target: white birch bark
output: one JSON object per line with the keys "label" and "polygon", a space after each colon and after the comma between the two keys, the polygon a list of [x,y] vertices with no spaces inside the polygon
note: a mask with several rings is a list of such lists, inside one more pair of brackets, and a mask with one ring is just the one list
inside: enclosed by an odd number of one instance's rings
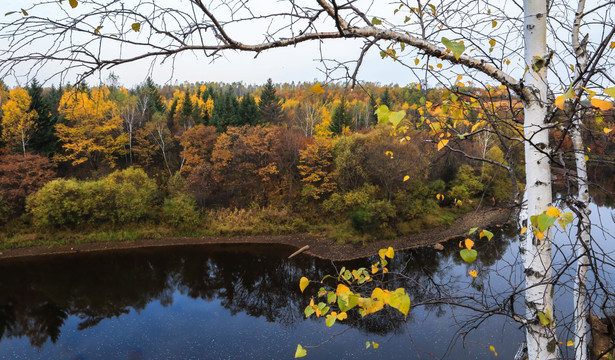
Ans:
{"label": "white birch bark", "polygon": [[[574,285],[573,297],[574,301],[574,329],[575,360],[588,360],[588,346],[587,341],[588,325],[587,321],[588,313],[586,297],[587,266],[589,262],[588,251],[590,245],[589,194],[585,154],[581,132],[582,118],[582,111],[577,111],[574,115],[570,134],[574,149],[577,173],[578,195],[577,199],[581,206],[581,217],[579,221],[579,230],[577,234],[578,241],[576,250],[577,262],[577,270]],[[576,74],[579,79],[587,68],[588,56],[586,46],[579,42],[579,33],[582,17],[584,13],[585,0],[579,0],[572,33],[572,44],[577,60]],[[580,93],[581,82],[577,82],[576,93]]]}
{"label": "white birch bark", "polygon": [[[532,94],[524,103],[524,123],[526,174],[526,187],[528,202],[528,217],[540,214],[548,208],[552,201],[551,172],[548,154],[550,152],[547,125],[545,121],[547,113],[547,68],[539,60],[546,56],[546,21],[547,15],[546,0],[524,0],[524,26],[525,58],[527,69],[524,80],[526,86],[530,88]],[[559,358],[555,333],[552,285],[551,231],[547,230],[542,241],[538,240],[531,231],[528,231],[527,239],[524,243],[524,261],[526,289],[525,297],[527,322],[526,329],[526,338],[529,359],[538,359],[543,360]],[[538,312],[551,315],[551,324],[545,326],[539,321]]]}

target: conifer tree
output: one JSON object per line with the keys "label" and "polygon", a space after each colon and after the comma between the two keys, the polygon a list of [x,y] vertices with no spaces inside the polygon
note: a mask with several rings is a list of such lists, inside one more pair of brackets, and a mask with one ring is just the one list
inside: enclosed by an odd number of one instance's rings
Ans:
{"label": "conifer tree", "polygon": [[352,119],[351,115],[348,111],[347,106],[345,99],[342,99],[340,103],[334,108],[332,118],[329,128],[330,131],[338,135],[342,133],[343,129],[351,124]]}
{"label": "conifer tree", "polygon": [[[36,79],[34,78],[27,89],[31,98],[30,107],[30,111],[34,110],[38,115],[35,130],[30,141],[30,149],[35,152],[44,155],[49,155],[58,151],[58,140],[55,134],[55,125],[57,122],[57,112],[54,116],[52,109],[56,109],[59,104],[59,96],[55,100],[44,94],[42,88]],[[55,88],[53,88],[48,95],[55,95]],[[55,107],[51,104],[55,101]]]}
{"label": "conifer tree", "polygon": [[263,88],[259,104],[259,108],[264,121],[269,123],[276,124],[280,122],[282,118],[282,111],[279,98],[276,93],[276,89],[272,82],[272,78],[269,78]]}
{"label": "conifer tree", "polygon": [[254,99],[250,94],[246,94],[242,99],[239,105],[239,118],[243,125],[248,124],[254,126],[262,123],[262,119],[261,114],[257,105]]}

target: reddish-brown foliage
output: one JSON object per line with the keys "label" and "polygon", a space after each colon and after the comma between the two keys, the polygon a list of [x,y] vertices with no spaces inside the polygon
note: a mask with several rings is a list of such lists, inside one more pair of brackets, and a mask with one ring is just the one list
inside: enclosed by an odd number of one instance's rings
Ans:
{"label": "reddish-brown foliage", "polygon": [[7,201],[14,211],[22,211],[25,204],[25,198],[30,194],[35,192],[56,176],[54,166],[48,158],[38,155],[28,154],[24,155],[5,155],[0,158],[0,192],[4,200]]}

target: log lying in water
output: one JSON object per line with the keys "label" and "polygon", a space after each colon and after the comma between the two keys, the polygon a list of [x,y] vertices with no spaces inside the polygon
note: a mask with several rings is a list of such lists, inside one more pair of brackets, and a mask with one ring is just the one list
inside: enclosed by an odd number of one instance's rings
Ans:
{"label": "log lying in water", "polygon": [[289,256],[288,259],[289,259],[295,256],[308,249],[309,249],[309,245],[305,245],[305,246],[301,248]]}

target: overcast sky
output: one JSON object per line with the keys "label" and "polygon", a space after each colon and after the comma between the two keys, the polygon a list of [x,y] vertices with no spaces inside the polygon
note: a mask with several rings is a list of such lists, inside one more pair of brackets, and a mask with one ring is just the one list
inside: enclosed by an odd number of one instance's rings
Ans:
{"label": "overcast sky", "polygon": [[[169,83],[173,84],[185,82],[242,82],[248,84],[263,84],[271,77],[275,83],[313,81],[326,82],[325,67],[320,60],[322,52],[328,59],[356,59],[360,51],[361,42],[357,40],[336,40],[323,43],[313,42],[302,43],[294,47],[274,49],[261,53],[255,58],[255,53],[225,52],[223,57],[217,59],[213,62],[201,53],[183,53],[177,56],[174,61],[168,59],[162,64],[158,60],[154,65],[152,73],[154,79],[158,84]],[[360,80],[388,84],[406,85],[418,81],[408,70],[396,64],[390,59],[382,59],[375,47],[366,58],[359,74]],[[150,72],[152,64],[151,59],[136,63],[123,65],[110,70],[119,77],[120,84],[130,87],[143,82]],[[27,3],[0,0],[0,16],[4,17],[3,21],[20,18],[21,13],[4,16],[7,12],[19,10],[21,5],[27,8]],[[44,80],[58,70],[50,65],[36,76],[39,81]],[[94,85],[108,78],[109,71],[87,79],[89,84]],[[3,80],[10,86],[23,85],[24,79],[7,78]],[[59,83],[58,79],[54,79],[46,84]],[[61,5],[69,9],[68,0]],[[343,71],[335,74],[343,78]],[[31,9],[30,14],[40,15]],[[276,6],[273,1],[266,6]],[[70,76],[66,81],[75,81]]]}
{"label": "overcast sky", "polygon": [[[343,61],[358,59],[362,40],[337,39],[322,42],[310,41],[292,47],[266,50],[254,58],[255,53],[226,52],[212,63],[211,59],[200,53],[183,52],[161,64],[159,58],[153,65],[151,59],[122,65],[110,70],[119,77],[120,84],[131,87],[142,82],[150,73],[157,83],[210,82],[242,82],[246,84],[263,84],[270,77],[275,83],[313,81],[326,82],[325,70],[326,64],[321,63],[321,57]],[[442,36],[461,39],[471,38],[472,45],[466,49],[466,54],[493,62],[514,77],[521,78],[527,65],[523,61],[522,16],[519,8],[513,5],[512,0],[494,0],[490,2],[455,1],[447,2],[455,11],[449,11],[446,16],[453,30],[435,31],[431,40],[437,43]],[[381,59],[378,47],[373,47],[365,59],[358,75],[360,80],[384,84],[396,84],[403,86],[424,79],[426,58],[408,47],[404,53],[408,56],[405,60],[414,70],[401,66],[390,58]],[[27,8],[31,15],[57,17],[75,16],[81,12],[89,14],[87,4],[81,2],[76,9],[71,9],[67,0],[60,4],[57,0],[41,0],[19,1],[0,0],[0,23],[22,18],[20,7]],[[253,44],[262,42],[270,25],[268,18],[260,22],[252,20],[225,26],[226,30],[246,44]],[[365,0],[361,3],[362,9],[367,7],[369,16],[377,16],[392,22],[405,24],[404,17],[410,14],[406,9],[395,14],[396,3],[385,0]],[[248,15],[287,11],[288,1],[259,0],[249,2],[250,8]],[[565,90],[570,72],[569,65],[575,62],[571,58],[562,63],[555,64],[550,74],[556,92]],[[453,66],[447,71],[448,64],[444,63],[443,70],[436,70],[438,81],[455,83],[456,76],[465,72],[461,66]],[[133,46],[123,45],[101,50],[106,58],[115,58],[117,53],[136,55],[142,51]],[[570,24],[570,9],[564,0],[560,0],[560,7],[552,8],[552,16],[563,22],[554,25]],[[558,27],[549,38],[549,47],[559,56],[564,56],[569,49],[563,48],[554,41],[557,36],[567,39],[566,28],[563,32]],[[39,81],[44,81],[60,69],[60,65],[51,63],[35,75]],[[188,0],[156,0],[156,4],[165,4],[175,9],[183,7],[190,10]],[[103,31],[107,34],[113,34],[114,28],[130,29],[131,18],[128,23],[118,24],[107,19]],[[139,33],[128,31],[126,37],[142,41],[149,35],[146,25]],[[96,85],[108,79],[109,71],[86,79],[90,85]],[[334,30],[331,19],[323,16],[316,25],[321,29]],[[24,85],[27,80],[23,78],[17,79],[9,77],[3,80],[10,86]],[[604,28],[597,17],[592,39],[599,39]],[[43,51],[49,44],[40,42],[28,45],[34,50]],[[93,29],[74,36],[93,40]],[[33,2],[47,2],[45,7],[30,8]],[[434,75],[429,75],[428,80],[431,86],[438,85]],[[85,26],[96,26],[98,18],[89,19]],[[224,8],[214,7],[217,15],[224,17]],[[245,13],[231,11],[234,17],[247,17]],[[76,74],[71,74],[63,82],[74,82]],[[497,38],[497,45],[491,50],[488,42]],[[14,69],[19,74],[28,73],[29,68]],[[493,83],[484,74],[475,78]],[[334,78],[343,78],[346,74],[342,72],[336,72]],[[563,3],[567,13],[558,14]],[[45,84],[58,83],[60,79],[56,78]],[[310,6],[315,6],[313,0],[304,0]],[[438,60],[432,58],[429,64],[435,66]],[[494,19],[498,19],[497,26],[490,26]],[[18,10],[15,14],[4,16],[5,13]],[[0,40],[0,49],[8,47]],[[420,60],[417,67],[413,64],[415,59]],[[469,24],[455,28],[455,24]],[[409,21],[407,26],[418,26]],[[88,45],[97,46],[98,40]],[[126,6],[134,2],[126,0]],[[212,35],[211,30],[203,36]]]}

